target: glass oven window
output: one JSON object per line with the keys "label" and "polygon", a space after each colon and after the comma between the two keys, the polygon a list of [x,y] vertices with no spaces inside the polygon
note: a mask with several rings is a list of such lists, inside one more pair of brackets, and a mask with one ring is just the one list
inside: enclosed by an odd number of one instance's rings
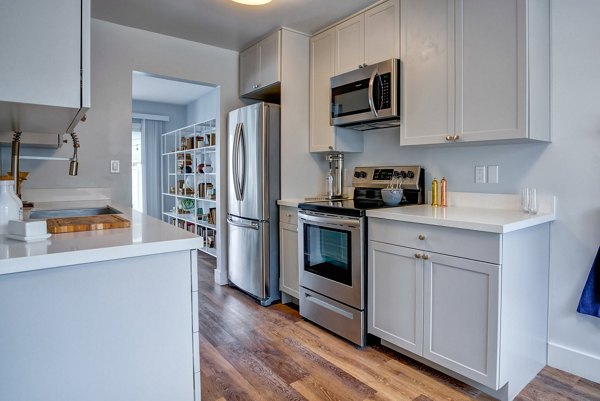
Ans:
{"label": "glass oven window", "polygon": [[305,224],[303,232],[304,238],[304,270],[346,285],[352,286],[352,275],[351,268],[352,264],[351,247],[351,232],[343,230],[328,228],[310,224]]}

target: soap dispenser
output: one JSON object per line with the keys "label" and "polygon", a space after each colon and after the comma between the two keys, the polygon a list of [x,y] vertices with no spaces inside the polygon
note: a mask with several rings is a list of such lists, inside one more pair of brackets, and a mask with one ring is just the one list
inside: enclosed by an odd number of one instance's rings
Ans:
{"label": "soap dispenser", "polygon": [[13,220],[23,220],[23,206],[22,202],[15,193],[14,188],[14,181],[12,175],[0,176],[0,234],[7,234],[8,221]]}

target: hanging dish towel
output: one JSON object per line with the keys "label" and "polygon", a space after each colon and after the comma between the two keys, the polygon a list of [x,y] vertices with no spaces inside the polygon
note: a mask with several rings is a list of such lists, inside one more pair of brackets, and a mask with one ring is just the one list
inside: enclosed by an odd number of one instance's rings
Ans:
{"label": "hanging dish towel", "polygon": [[591,315],[600,318],[600,247],[595,259],[583,290],[577,310],[579,313]]}

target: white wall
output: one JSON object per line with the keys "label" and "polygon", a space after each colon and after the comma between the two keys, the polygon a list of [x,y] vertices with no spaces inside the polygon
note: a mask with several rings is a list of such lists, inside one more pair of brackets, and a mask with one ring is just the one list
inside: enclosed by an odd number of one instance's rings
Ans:
{"label": "white wall", "polygon": [[[187,125],[203,122],[217,117],[218,110],[219,88],[215,88],[204,95],[186,106],[187,118]],[[231,110],[226,110],[227,112]]]}
{"label": "white wall", "polygon": [[[131,183],[131,115],[132,111],[131,92],[131,71],[140,71],[220,86],[220,104],[221,126],[226,127],[226,112],[241,106],[238,97],[238,56],[237,52],[92,19],[91,46],[91,85],[92,105],[86,123],[80,123],[77,130],[81,139],[79,177],[68,177],[68,162],[41,162],[23,161],[23,169],[31,171],[30,177],[26,184],[26,188],[52,188],[107,187],[112,188],[113,200],[129,205],[131,201],[130,187]],[[27,150],[28,154],[40,152],[47,155],[71,157],[71,150],[69,146],[57,151],[39,150]],[[121,174],[109,174],[109,162],[113,158],[121,161]]]}
{"label": "white wall", "polygon": [[133,100],[132,103],[132,112],[134,113],[158,115],[169,117],[169,121],[165,122],[165,132],[169,132],[188,125],[187,120],[187,107],[184,105],[176,105],[167,103]]}
{"label": "white wall", "polygon": [[[384,133],[365,132],[365,153],[345,155],[348,172],[356,165],[391,164],[422,164],[427,170],[427,182],[431,182],[432,176],[447,176],[449,191],[517,193],[522,186],[535,186],[540,191],[555,194],[558,198],[558,219],[552,224],[550,266],[549,364],[600,382],[600,319],[576,313],[576,309],[581,292],[600,242],[600,186],[597,181],[600,170],[600,103],[597,98],[600,91],[600,23],[600,2],[596,0],[556,1],[552,2],[553,135],[553,142],[549,144],[516,144],[455,147],[451,145],[431,148],[399,148],[399,130],[389,130]],[[474,165],[500,165],[500,184],[474,184]]]}

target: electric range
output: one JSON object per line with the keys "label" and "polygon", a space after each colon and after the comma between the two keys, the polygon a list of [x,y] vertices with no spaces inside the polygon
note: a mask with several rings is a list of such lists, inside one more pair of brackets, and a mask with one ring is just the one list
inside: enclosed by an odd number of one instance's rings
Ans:
{"label": "electric range", "polygon": [[367,235],[366,210],[397,206],[386,206],[381,195],[381,189],[386,188],[392,178],[402,180],[403,198],[400,206],[424,203],[424,169],[420,166],[386,166],[382,167],[355,167],[352,182],[354,189],[353,199],[324,201],[299,204],[300,315],[314,322],[360,346],[366,345],[366,315]]}

